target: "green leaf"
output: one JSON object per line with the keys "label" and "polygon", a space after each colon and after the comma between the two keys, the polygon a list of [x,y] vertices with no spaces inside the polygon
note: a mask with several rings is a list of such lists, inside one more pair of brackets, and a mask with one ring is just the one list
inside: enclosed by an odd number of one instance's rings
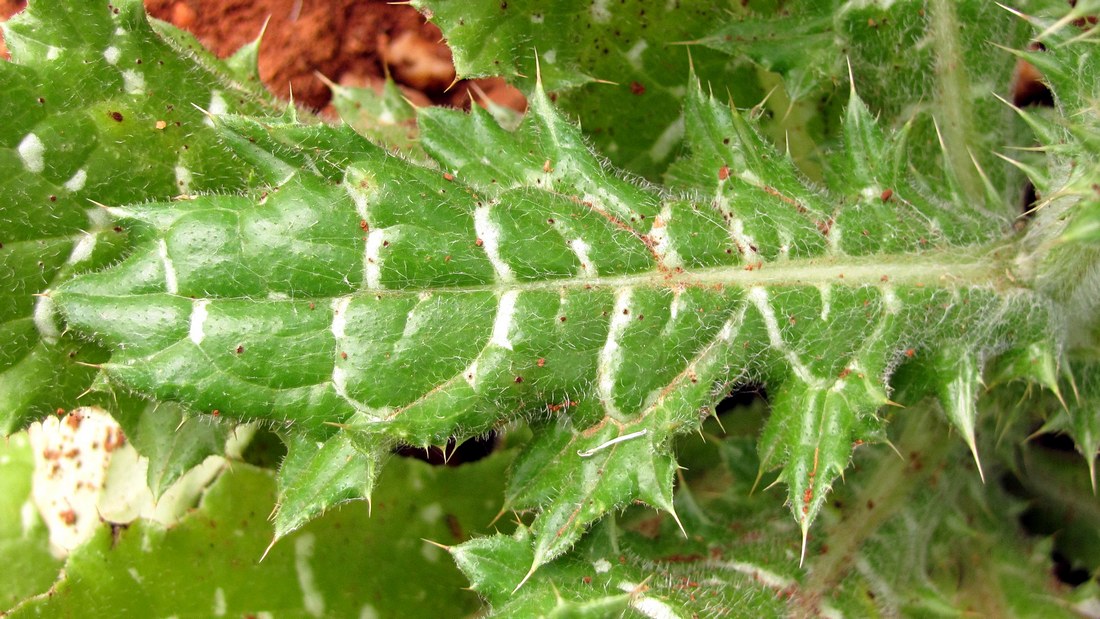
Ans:
{"label": "green leaf", "polygon": [[384,450],[362,451],[355,445],[349,432],[341,431],[319,444],[306,437],[293,436],[288,439],[288,454],[279,469],[279,506],[274,519],[276,541],[338,504],[358,499],[369,499],[379,471]]}
{"label": "green leaf", "polygon": [[[150,204],[111,208],[142,239],[127,260],[110,269],[78,277],[53,294],[70,325],[114,352],[105,369],[112,379],[145,394],[240,420],[269,419],[295,437],[284,486],[280,535],[338,501],[367,496],[380,452],[397,442],[424,446],[477,435],[514,419],[550,414],[559,421],[537,426],[535,441],[517,469],[509,499],[517,509],[535,509],[531,571],[567,550],[593,521],[633,500],[672,510],[670,437],[697,428],[702,412],[744,376],[761,377],[776,399],[760,445],[764,469],[778,468],[804,539],[856,445],[883,437],[877,409],[886,402],[892,371],[910,357],[953,343],[972,355],[987,356],[1035,343],[1027,321],[1049,324],[1050,303],[1011,278],[1010,254],[996,252],[1006,221],[977,205],[952,207],[905,180],[895,145],[854,95],[844,125],[847,144],[835,161],[851,173],[827,192],[811,185],[735,111],[717,103],[694,84],[685,117],[692,155],[676,168],[682,197],[625,182],[605,168],[539,88],[522,125],[510,134],[479,109],[469,114],[428,109],[420,115],[422,143],[443,169],[428,168],[388,154],[342,129],[224,118],[218,129],[274,185],[258,194],[197,196],[185,205]],[[343,428],[332,440],[331,423]]]}
{"label": "green leaf", "polygon": [[31,478],[34,467],[34,459],[26,433],[17,433],[0,443],[0,492],[5,499],[0,505],[0,559],[5,567],[5,577],[0,580],[0,612],[10,609],[18,602],[47,588],[58,575],[62,562],[52,556],[48,547],[48,533],[33,503]]}
{"label": "green leaf", "polygon": [[93,379],[96,371],[78,364],[104,361],[105,351],[77,340],[62,330],[51,298],[42,294],[75,273],[115,262],[127,242],[127,229],[116,225],[89,200],[118,204],[212,190],[238,190],[244,187],[245,169],[240,161],[223,151],[195,104],[216,111],[235,110],[262,114],[266,99],[260,90],[240,84],[196,42],[163,23],[151,28],[138,1],[122,0],[111,5],[37,1],[3,26],[13,61],[0,63],[0,146],[5,200],[0,208],[0,327],[5,345],[0,353],[0,433],[7,434],[59,406],[68,408]]}
{"label": "green leaf", "polygon": [[[461,590],[463,579],[442,551],[422,541],[421,537],[448,543],[460,542],[487,522],[497,504],[485,495],[500,494],[500,478],[509,458],[503,454],[459,468],[432,467],[406,458],[394,463],[375,494],[374,514],[368,517],[366,506],[348,506],[325,516],[274,548],[259,562],[272,531],[265,519],[277,491],[272,473],[236,462],[207,489],[199,506],[170,529],[144,519],[116,531],[104,524],[90,541],[72,552],[65,564],[64,576],[53,585],[50,594],[30,598],[10,613],[15,618],[83,615],[89,608],[116,617],[243,615],[269,613],[275,616],[443,616],[472,614],[478,607],[476,596]],[[426,503],[408,485],[421,488],[434,501]]]}
{"label": "green leaf", "polygon": [[[791,102],[828,100],[851,75],[863,98],[885,126],[897,129],[907,125],[910,136],[901,169],[933,186],[947,184],[959,195],[959,201],[982,202],[988,208],[1010,215],[1016,215],[1018,171],[995,157],[995,152],[1020,142],[1020,127],[1012,122],[1010,111],[998,103],[1008,96],[1016,60],[999,46],[1021,48],[1029,42],[1029,29],[999,4],[981,1],[913,0],[885,3],[854,3],[837,1],[792,3],[782,11],[758,13],[746,19],[720,20],[700,42],[709,48],[749,58],[763,68],[784,76],[782,85]],[[829,115],[829,107],[818,105],[818,114]],[[844,175],[847,169],[839,168],[835,174]]]}
{"label": "green leaf", "polygon": [[513,80],[531,94],[535,90],[536,54],[546,89],[556,92],[558,104],[578,117],[588,136],[618,165],[649,178],[656,178],[678,154],[683,134],[683,120],[680,115],[686,76],[691,65],[704,79],[734,87],[740,104],[759,102],[765,94],[752,70],[730,74],[735,65],[727,56],[705,48],[693,48],[690,53],[683,43],[697,38],[718,16],[724,18],[727,11],[741,14],[744,3],[686,0],[670,3],[663,0],[595,1],[582,0],[548,3],[522,1],[478,0],[474,2],[450,0],[417,0],[412,4],[442,29],[453,54],[459,77],[502,76]]}
{"label": "green leaf", "polygon": [[224,454],[231,428],[208,418],[200,418],[176,404],[168,402],[156,403],[129,396],[115,394],[116,405],[113,409],[112,416],[122,428],[128,441],[132,444],[139,454],[149,460],[147,483],[155,499],[161,497],[166,490],[189,470],[203,462],[208,456]]}
{"label": "green leaf", "polygon": [[343,121],[352,127],[358,133],[385,147],[400,151],[419,155],[423,152],[418,148],[417,111],[411,102],[406,99],[392,79],[388,78],[382,83],[380,92],[370,87],[354,87],[344,86],[325,80],[333,94],[332,103]]}
{"label": "green leaf", "polygon": [[[605,616],[624,612],[626,616],[770,616],[828,614],[887,616],[955,612],[962,607],[989,614],[1067,616],[1065,593],[1047,579],[1049,544],[1021,537],[1016,518],[1021,506],[997,487],[983,486],[975,475],[940,476],[938,465],[965,454],[966,446],[942,440],[942,428],[934,418],[919,415],[904,419],[892,438],[908,456],[904,460],[885,447],[859,451],[857,467],[826,509],[830,524],[815,533],[804,571],[792,562],[798,551],[792,524],[768,496],[748,494],[756,467],[751,436],[706,437],[707,443],[688,436],[678,446],[687,467],[677,500],[685,527],[694,533],[684,540],[675,522],[641,507],[630,508],[621,518],[604,520],[571,552],[542,568],[514,593],[511,586],[533,558],[531,529],[519,528],[514,535],[474,539],[449,551],[497,616]],[[749,415],[749,411],[735,410],[730,416]]]}

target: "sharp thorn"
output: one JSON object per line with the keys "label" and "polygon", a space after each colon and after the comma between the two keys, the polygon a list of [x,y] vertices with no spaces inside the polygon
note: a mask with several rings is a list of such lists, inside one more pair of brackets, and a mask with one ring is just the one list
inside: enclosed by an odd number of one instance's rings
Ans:
{"label": "sharp thorn", "polygon": [[803,566],[806,554],[808,534],[808,527],[803,523],[802,530],[802,536],[800,557],[799,566],[800,570]]}
{"label": "sharp thorn", "polygon": [[517,586],[513,589],[512,594],[515,594],[527,581],[534,573],[538,569],[538,564],[537,559],[532,565],[530,569]]}
{"label": "sharp thorn", "polygon": [[426,538],[421,538],[422,541],[427,543],[431,545],[442,549],[450,553],[452,547]]}
{"label": "sharp thorn", "polygon": [[258,562],[258,563],[262,563],[279,538],[275,536],[270,543],[264,551]]}
{"label": "sharp thorn", "polygon": [[490,527],[494,526],[499,519],[505,514],[507,510],[507,505],[501,507],[500,511],[494,516],[488,525]]}
{"label": "sharp thorn", "polygon": [[667,509],[668,512],[674,520],[685,539],[690,539],[682,523],[674,509]]}

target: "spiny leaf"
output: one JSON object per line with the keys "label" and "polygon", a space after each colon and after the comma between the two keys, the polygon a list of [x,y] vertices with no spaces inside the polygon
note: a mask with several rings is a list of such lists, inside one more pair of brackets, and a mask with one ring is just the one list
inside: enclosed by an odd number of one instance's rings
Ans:
{"label": "spiny leaf", "polygon": [[418,147],[416,115],[416,108],[406,99],[392,79],[387,77],[381,86],[380,92],[370,87],[353,87],[340,85],[324,79],[333,93],[332,103],[342,120],[362,135],[383,146],[416,155],[423,154]]}
{"label": "spiny leaf", "polygon": [[[873,163],[888,147],[858,99],[853,97],[847,159],[853,177],[834,194],[811,187],[732,110],[705,96],[694,83],[687,116],[693,156],[682,165],[686,195],[678,198],[621,180],[603,166],[537,88],[526,120],[514,133],[502,130],[486,113],[423,112],[423,145],[444,167],[437,171],[390,155],[343,130],[225,119],[217,125],[273,186],[259,195],[202,195],[180,207],[153,204],[109,209],[134,225],[143,241],[120,266],[76,279],[54,294],[71,324],[116,351],[105,368],[113,378],[139,391],[238,419],[267,419],[319,442],[331,436],[331,422],[344,427],[331,466],[307,467],[311,474],[338,471],[339,484],[286,483],[320,500],[297,501],[289,490],[279,517],[287,531],[336,501],[368,493],[374,464],[360,466],[351,445],[371,450],[396,442],[426,445],[479,434],[509,420],[549,412],[564,419],[540,429],[527,470],[553,459],[537,482],[517,472],[513,506],[538,509],[532,570],[567,550],[591,522],[634,499],[671,510],[671,436],[697,428],[700,412],[745,376],[761,377],[778,397],[761,445],[765,466],[781,468],[792,508],[806,535],[834,479],[845,470],[853,445],[881,436],[875,410],[886,401],[890,372],[913,346],[933,348],[963,332],[973,353],[1011,348],[1021,318],[1046,311],[1046,302],[1004,277],[1009,265],[991,246],[964,245],[996,237],[998,218],[977,208],[947,209]],[[898,182],[884,198],[884,179]]]}
{"label": "spiny leaf", "polygon": [[[934,187],[950,181],[963,200],[985,203],[988,208],[1012,215],[1016,170],[995,157],[993,151],[1018,142],[1019,129],[996,103],[997,93],[1008,93],[1015,62],[1010,54],[995,46],[1023,47],[1028,41],[1029,30],[996,3],[910,0],[886,3],[859,3],[835,1],[795,3],[781,11],[756,14],[748,18],[720,20],[700,42],[707,47],[735,55],[745,55],[762,67],[784,75],[783,88],[793,101],[826,98],[853,73],[863,97],[887,127],[898,128],[909,123],[911,135],[901,169]],[[842,177],[848,169],[840,166],[835,172]]]}
{"label": "spiny leaf", "polygon": [[696,48],[689,52],[681,43],[692,40],[717,18],[744,12],[743,3],[682,0],[673,3],[654,0],[603,1],[573,0],[552,3],[451,0],[415,0],[412,4],[441,28],[453,54],[459,77],[503,76],[517,83],[529,93],[534,91],[538,62],[546,89],[556,92],[558,105],[578,115],[582,126],[603,153],[625,169],[655,179],[677,155],[683,134],[683,122],[680,114],[683,96],[683,80],[690,63],[703,78],[722,82],[737,90],[740,103],[760,101],[765,93],[753,71],[738,69],[732,59],[708,49]]}
{"label": "spiny leaf", "polygon": [[358,499],[369,499],[381,465],[382,450],[359,450],[348,431],[341,431],[319,444],[308,437],[292,435],[288,440],[288,454],[279,469],[279,506],[275,516],[275,537],[276,541],[338,504]]}
{"label": "spiny leaf", "polygon": [[259,91],[236,82],[224,67],[190,38],[192,52],[181,54],[186,37],[163,23],[151,28],[138,1],[122,0],[112,5],[35,1],[22,13],[4,24],[5,39],[14,61],[0,63],[0,146],[5,192],[0,214],[0,334],[5,344],[0,351],[0,433],[9,434],[30,420],[59,407],[69,408],[94,377],[95,370],[78,364],[105,361],[106,351],[76,340],[62,330],[49,296],[38,296],[72,274],[116,261],[127,240],[127,230],[116,226],[88,200],[119,203],[166,198],[195,191],[241,189],[244,165],[217,145],[213,133],[193,105],[261,113],[266,99]]}
{"label": "spiny leaf", "polygon": [[[752,438],[707,436],[709,442],[682,441],[688,489],[677,497],[685,525],[694,534],[685,541],[674,522],[640,507],[629,509],[623,517],[602,522],[570,553],[543,568],[515,593],[506,585],[519,577],[532,557],[533,530],[520,527],[514,535],[475,539],[449,550],[474,587],[492,607],[492,617],[576,612],[581,616],[600,616],[597,609],[649,617],[734,616],[740,617],[833,614],[868,616],[910,615],[965,606],[987,612],[1066,615],[1064,595],[1044,574],[1048,546],[1020,536],[1016,520],[1019,504],[998,488],[981,484],[975,475],[938,476],[938,464],[966,454],[962,444],[942,441],[941,426],[931,417],[915,415],[902,420],[903,431],[892,435],[909,459],[899,459],[891,450],[860,451],[858,468],[828,508],[831,524],[815,533],[804,571],[796,568],[790,558],[799,549],[792,539],[792,524],[767,496],[748,494],[756,465]],[[1016,559],[989,562],[988,555]],[[966,523],[969,513],[979,520]]]}
{"label": "spiny leaf", "polygon": [[127,439],[141,455],[149,460],[147,483],[156,500],[186,472],[212,455],[223,455],[231,429],[228,425],[208,418],[201,418],[176,404],[168,402],[157,403],[121,394],[114,394],[115,405],[111,414],[123,429]]}

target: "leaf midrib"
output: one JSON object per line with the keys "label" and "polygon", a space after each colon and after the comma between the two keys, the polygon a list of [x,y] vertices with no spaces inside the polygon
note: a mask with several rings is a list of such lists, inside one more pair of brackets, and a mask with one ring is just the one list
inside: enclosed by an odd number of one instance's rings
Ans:
{"label": "leaf midrib", "polygon": [[[730,287],[735,288],[816,286],[835,285],[852,287],[875,286],[881,287],[910,286],[949,289],[968,287],[988,287],[1001,291],[1030,289],[1028,280],[1014,275],[1012,253],[987,249],[980,251],[965,248],[961,250],[935,250],[920,254],[880,254],[860,257],[846,256],[828,256],[768,263],[695,269],[653,270],[626,275],[502,282],[465,286],[386,288],[363,288],[326,295],[290,296],[286,298],[262,299],[251,297],[179,295],[189,298],[205,298],[221,300],[246,299],[277,302],[328,299],[353,295],[388,295],[487,292],[501,294],[510,291],[557,291],[575,289],[619,289],[633,287],[685,288],[694,287]],[[109,294],[98,292],[94,296],[106,298],[129,298],[165,293]],[[86,294],[80,290],[74,290],[75,294]]]}

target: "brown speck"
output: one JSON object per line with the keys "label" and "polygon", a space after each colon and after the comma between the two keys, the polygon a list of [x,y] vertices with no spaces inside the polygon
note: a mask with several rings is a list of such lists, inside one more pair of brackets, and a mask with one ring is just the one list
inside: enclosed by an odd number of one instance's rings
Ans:
{"label": "brown speck", "polygon": [[551,161],[548,159],[544,161],[543,169],[544,173],[550,173],[552,172]]}
{"label": "brown speck", "polygon": [[890,200],[893,194],[893,189],[888,188],[883,190],[880,196],[881,202],[886,202]]}
{"label": "brown speck", "polygon": [[348,356],[346,352],[342,351],[340,354],[341,358],[345,360],[349,357]]}
{"label": "brown speck", "polygon": [[68,509],[62,511],[58,513],[58,517],[68,526],[73,526],[77,520],[77,516],[74,510]]}
{"label": "brown speck", "polygon": [[544,367],[546,362],[545,363],[545,358],[539,358],[536,363],[537,367]]}
{"label": "brown speck", "polygon": [[523,377],[521,376],[516,376],[514,380],[514,382],[518,384],[523,382]]}
{"label": "brown speck", "polygon": [[109,113],[109,115],[115,122],[121,122],[125,119],[121,113],[122,112],[114,111]]}
{"label": "brown speck", "polygon": [[720,181],[724,181],[728,179],[730,175],[730,169],[726,164],[720,167],[718,174],[718,178]]}
{"label": "brown speck", "polygon": [[633,81],[630,85],[630,89],[633,95],[641,95],[645,93],[646,89],[644,85],[637,81]]}
{"label": "brown speck", "polygon": [[238,355],[242,354],[244,352],[244,348],[243,345],[238,345],[238,346],[235,351]]}
{"label": "brown speck", "polygon": [[211,415],[215,417],[219,417],[220,415],[220,410],[216,409],[214,409],[211,413]]}
{"label": "brown speck", "polygon": [[559,321],[564,323],[565,322],[567,321],[567,317],[565,316],[560,316],[559,319]]}
{"label": "brown speck", "polygon": [[907,358],[913,358],[915,355],[915,351],[913,348],[909,348],[904,353]]}
{"label": "brown speck", "polygon": [[454,179],[454,175],[450,173],[445,172],[444,174],[443,172],[443,178],[448,181],[453,181]]}
{"label": "brown speck", "polygon": [[367,221],[365,220],[360,220],[359,225],[360,228],[364,231],[369,231],[369,225]]}
{"label": "brown speck", "polygon": [[164,130],[167,126],[167,122],[163,120],[159,120],[155,122],[155,129],[160,130]]}
{"label": "brown speck", "polygon": [[475,244],[476,246],[481,247],[483,244],[483,240],[479,238],[477,240],[476,238]]}

